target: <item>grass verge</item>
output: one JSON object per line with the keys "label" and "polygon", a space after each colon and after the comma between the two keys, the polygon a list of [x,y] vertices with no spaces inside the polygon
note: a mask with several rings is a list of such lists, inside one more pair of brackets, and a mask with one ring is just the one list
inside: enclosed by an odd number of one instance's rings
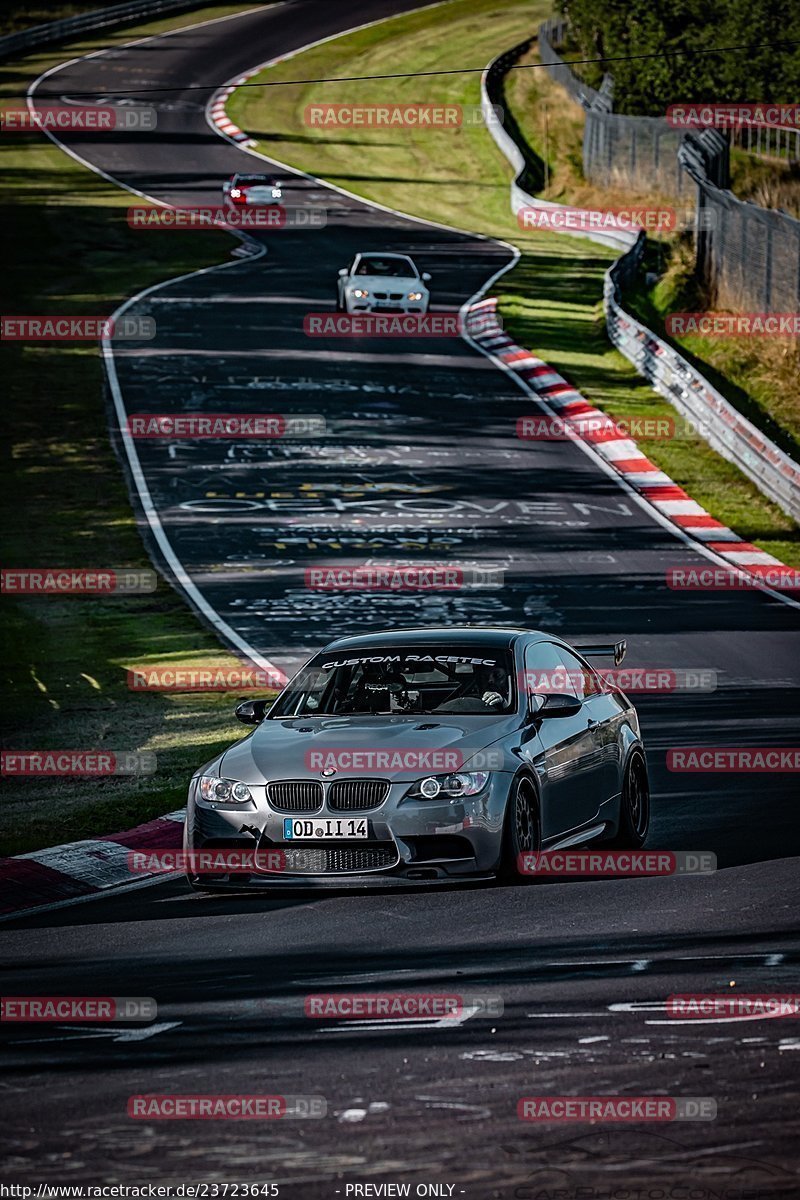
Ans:
{"label": "grass verge", "polygon": [[[607,340],[602,319],[602,279],[615,254],[591,243],[546,232],[520,230],[509,209],[510,168],[481,124],[466,124],[456,129],[360,128],[356,131],[310,127],[305,119],[306,106],[323,103],[459,103],[470,113],[481,103],[478,73],[423,78],[296,84],[234,92],[228,107],[231,118],[256,139],[262,152],[375,201],[430,219],[514,242],[522,254],[517,266],[499,280],[496,289],[507,330],[519,343],[533,350],[576,384],[588,399],[617,418],[674,416],[675,409],[657,396]],[[440,46],[446,43],[450,60],[479,67],[532,34],[549,7],[541,0],[531,6],[529,0],[453,0],[445,5],[405,15],[327,43],[268,69],[256,79],[277,82],[295,79],[433,71],[440,67]],[[719,520],[791,565],[800,565],[800,530],[744,476],[697,437],[668,441],[640,441],[643,450]],[[545,132],[538,103],[549,86],[547,145],[555,148],[550,196],[581,204],[592,202],[591,188],[570,192],[580,162],[578,133],[560,99],[564,95],[538,70],[512,72],[506,101],[540,155]],[[630,194],[603,193],[603,205],[632,201]]]}
{"label": "grass verge", "polygon": [[[4,624],[2,674],[5,746],[10,749],[104,749],[155,751],[159,768],[154,776],[86,778],[4,778],[0,830],[3,855],[127,828],[181,806],[191,770],[233,741],[239,728],[231,716],[232,698],[223,694],[133,693],[127,687],[128,667],[236,665],[171,588],[161,580],[155,594],[114,598],[3,597]],[[2,558],[5,567],[149,567],[121,472],[108,440],[101,361],[93,343],[4,343],[6,520]],[[41,135],[15,134],[0,141],[0,225],[5,233],[3,313],[106,315],[134,291],[200,267],[227,261],[236,243],[223,233],[144,239],[124,222],[130,195],[79,164]],[[228,4],[195,11],[34,55],[0,66],[0,104],[19,104],[28,82],[50,67],[75,55],[232,12]]]}

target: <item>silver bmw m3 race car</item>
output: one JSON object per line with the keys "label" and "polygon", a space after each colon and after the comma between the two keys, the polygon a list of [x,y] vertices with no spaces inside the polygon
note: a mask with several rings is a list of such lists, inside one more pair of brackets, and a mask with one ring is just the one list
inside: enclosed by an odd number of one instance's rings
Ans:
{"label": "silver bmw m3 race car", "polygon": [[450,627],[390,631],[335,640],[308,662],[273,702],[246,699],[235,712],[254,731],[198,770],[190,782],[184,840],[188,880],[195,889],[211,889],[431,884],[498,877],[511,882],[527,880],[531,854],[591,843],[632,850],[644,845],[649,823],[649,792],[646,759],[635,708],[606,672],[596,670],[588,659],[607,655],[619,664],[626,644],[575,648],[548,633],[508,628]]}

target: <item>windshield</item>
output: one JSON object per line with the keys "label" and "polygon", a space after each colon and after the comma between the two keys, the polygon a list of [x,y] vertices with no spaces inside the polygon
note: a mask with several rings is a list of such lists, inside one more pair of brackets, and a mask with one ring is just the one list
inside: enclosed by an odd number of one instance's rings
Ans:
{"label": "windshield", "polygon": [[271,719],[305,715],[387,714],[440,714],[453,713],[483,715],[513,711],[514,695],[510,653],[506,650],[441,647],[383,648],[322,653],[306,666],[287,686],[270,715]]}
{"label": "windshield", "polygon": [[362,275],[396,277],[416,277],[416,271],[409,259],[402,258],[372,257],[362,257],[356,270],[356,275]]}

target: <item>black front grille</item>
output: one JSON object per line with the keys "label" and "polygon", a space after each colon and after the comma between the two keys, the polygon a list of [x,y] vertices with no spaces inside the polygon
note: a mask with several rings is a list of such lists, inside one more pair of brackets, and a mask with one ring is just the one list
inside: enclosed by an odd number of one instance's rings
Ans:
{"label": "black front grille", "polygon": [[376,291],[373,296],[377,299],[383,300],[387,299],[387,293],[382,291]]}
{"label": "black front grille", "polygon": [[392,300],[403,300],[403,292],[400,293],[389,293],[389,298]]}
{"label": "black front grille", "polygon": [[302,780],[287,780],[268,784],[267,797],[271,806],[278,811],[290,813],[301,813],[315,812],[321,808],[323,796],[323,791],[321,782]]}
{"label": "black front grille", "polygon": [[390,868],[399,861],[397,847],[391,842],[364,844],[347,843],[336,845],[322,845],[310,842],[283,843],[280,848],[285,856],[284,874],[303,874],[312,875],[330,873],[356,873]]}
{"label": "black front grille", "polygon": [[388,782],[383,780],[362,780],[344,780],[335,782],[330,786],[327,803],[329,810],[347,812],[368,810],[379,806],[386,798],[390,786]]}

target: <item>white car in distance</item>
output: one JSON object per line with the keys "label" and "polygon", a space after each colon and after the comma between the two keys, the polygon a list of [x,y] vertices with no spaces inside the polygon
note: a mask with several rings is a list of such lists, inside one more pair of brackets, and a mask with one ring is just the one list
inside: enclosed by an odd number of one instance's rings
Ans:
{"label": "white car in distance", "polygon": [[427,313],[430,301],[430,292],[426,285],[432,277],[426,272],[420,273],[412,259],[404,254],[358,253],[349,267],[339,269],[337,285],[337,310],[347,312]]}

